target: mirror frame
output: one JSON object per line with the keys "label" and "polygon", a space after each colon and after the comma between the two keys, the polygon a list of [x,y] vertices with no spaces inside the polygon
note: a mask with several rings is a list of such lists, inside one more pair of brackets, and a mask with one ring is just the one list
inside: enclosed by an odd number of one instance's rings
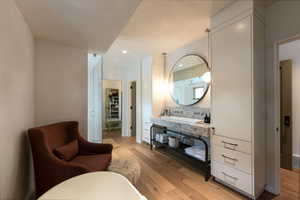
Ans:
{"label": "mirror frame", "polygon": [[[174,70],[176,66],[180,61],[181,60],[186,57],[189,56],[196,56],[203,60],[206,65],[207,68],[209,72],[211,72],[211,68],[210,68],[208,63],[206,59],[201,56],[197,54],[187,54],[183,56],[176,60],[176,61],[173,65],[170,71],[169,72],[168,82],[170,85],[172,73]],[[208,83],[208,85],[207,89],[204,93],[203,96],[194,103],[185,105],[186,104],[181,104],[177,103],[172,94],[170,88],[169,90],[169,94],[174,102],[178,105],[183,106],[192,106],[198,103],[202,100],[203,100],[207,93],[210,87],[211,83]],[[173,85],[173,82],[172,83]]]}

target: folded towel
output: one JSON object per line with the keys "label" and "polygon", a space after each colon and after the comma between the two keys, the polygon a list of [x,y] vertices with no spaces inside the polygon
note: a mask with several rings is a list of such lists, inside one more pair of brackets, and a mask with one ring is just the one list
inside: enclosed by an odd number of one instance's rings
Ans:
{"label": "folded towel", "polygon": [[200,160],[205,161],[205,155],[206,153],[205,148],[202,144],[200,147],[200,145],[198,146],[194,146],[186,148],[185,147],[185,152],[186,154],[191,156],[195,158]]}

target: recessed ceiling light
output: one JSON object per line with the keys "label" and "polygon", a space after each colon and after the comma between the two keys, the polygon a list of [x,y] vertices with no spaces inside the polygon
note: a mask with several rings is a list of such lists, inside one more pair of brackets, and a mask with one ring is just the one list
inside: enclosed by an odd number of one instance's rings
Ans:
{"label": "recessed ceiling light", "polygon": [[183,67],[183,64],[180,64],[177,66],[182,67]]}
{"label": "recessed ceiling light", "polygon": [[129,52],[127,50],[123,50],[122,52],[123,54],[127,54]]}

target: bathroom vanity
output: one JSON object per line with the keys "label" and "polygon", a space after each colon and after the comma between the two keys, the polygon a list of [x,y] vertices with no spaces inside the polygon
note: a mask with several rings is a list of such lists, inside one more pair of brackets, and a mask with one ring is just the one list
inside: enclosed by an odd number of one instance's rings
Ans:
{"label": "bathroom vanity", "polygon": [[186,160],[191,161],[196,168],[204,172],[205,179],[207,182],[211,175],[210,160],[210,141],[211,129],[210,125],[204,122],[204,117],[209,123],[209,109],[200,108],[199,106],[191,107],[201,101],[206,95],[209,90],[210,84],[210,70],[207,61],[201,56],[194,54],[188,54],[178,59],[176,63],[172,67],[169,76],[170,94],[174,102],[181,107],[165,108],[164,115],[157,117],[151,118],[150,139],[150,144],[151,148],[162,148],[166,150],[170,153],[175,154],[182,157]]}

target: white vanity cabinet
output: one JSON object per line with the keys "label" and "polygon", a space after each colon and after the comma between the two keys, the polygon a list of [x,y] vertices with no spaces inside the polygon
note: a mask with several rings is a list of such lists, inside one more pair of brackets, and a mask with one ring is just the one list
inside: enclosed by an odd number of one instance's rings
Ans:
{"label": "white vanity cabinet", "polygon": [[149,121],[143,123],[143,141],[149,143],[150,145],[150,131],[152,124],[152,122],[147,122]]}
{"label": "white vanity cabinet", "polygon": [[265,102],[264,47],[264,24],[262,18],[259,17],[261,13],[256,13],[255,2],[250,0],[236,2],[211,19],[213,27],[210,34],[211,52],[212,82],[212,88],[211,92],[212,102],[211,109],[212,124],[214,131],[212,138],[212,174],[217,180],[254,199],[258,197],[264,190],[266,182],[266,138],[265,123],[266,125]]}

